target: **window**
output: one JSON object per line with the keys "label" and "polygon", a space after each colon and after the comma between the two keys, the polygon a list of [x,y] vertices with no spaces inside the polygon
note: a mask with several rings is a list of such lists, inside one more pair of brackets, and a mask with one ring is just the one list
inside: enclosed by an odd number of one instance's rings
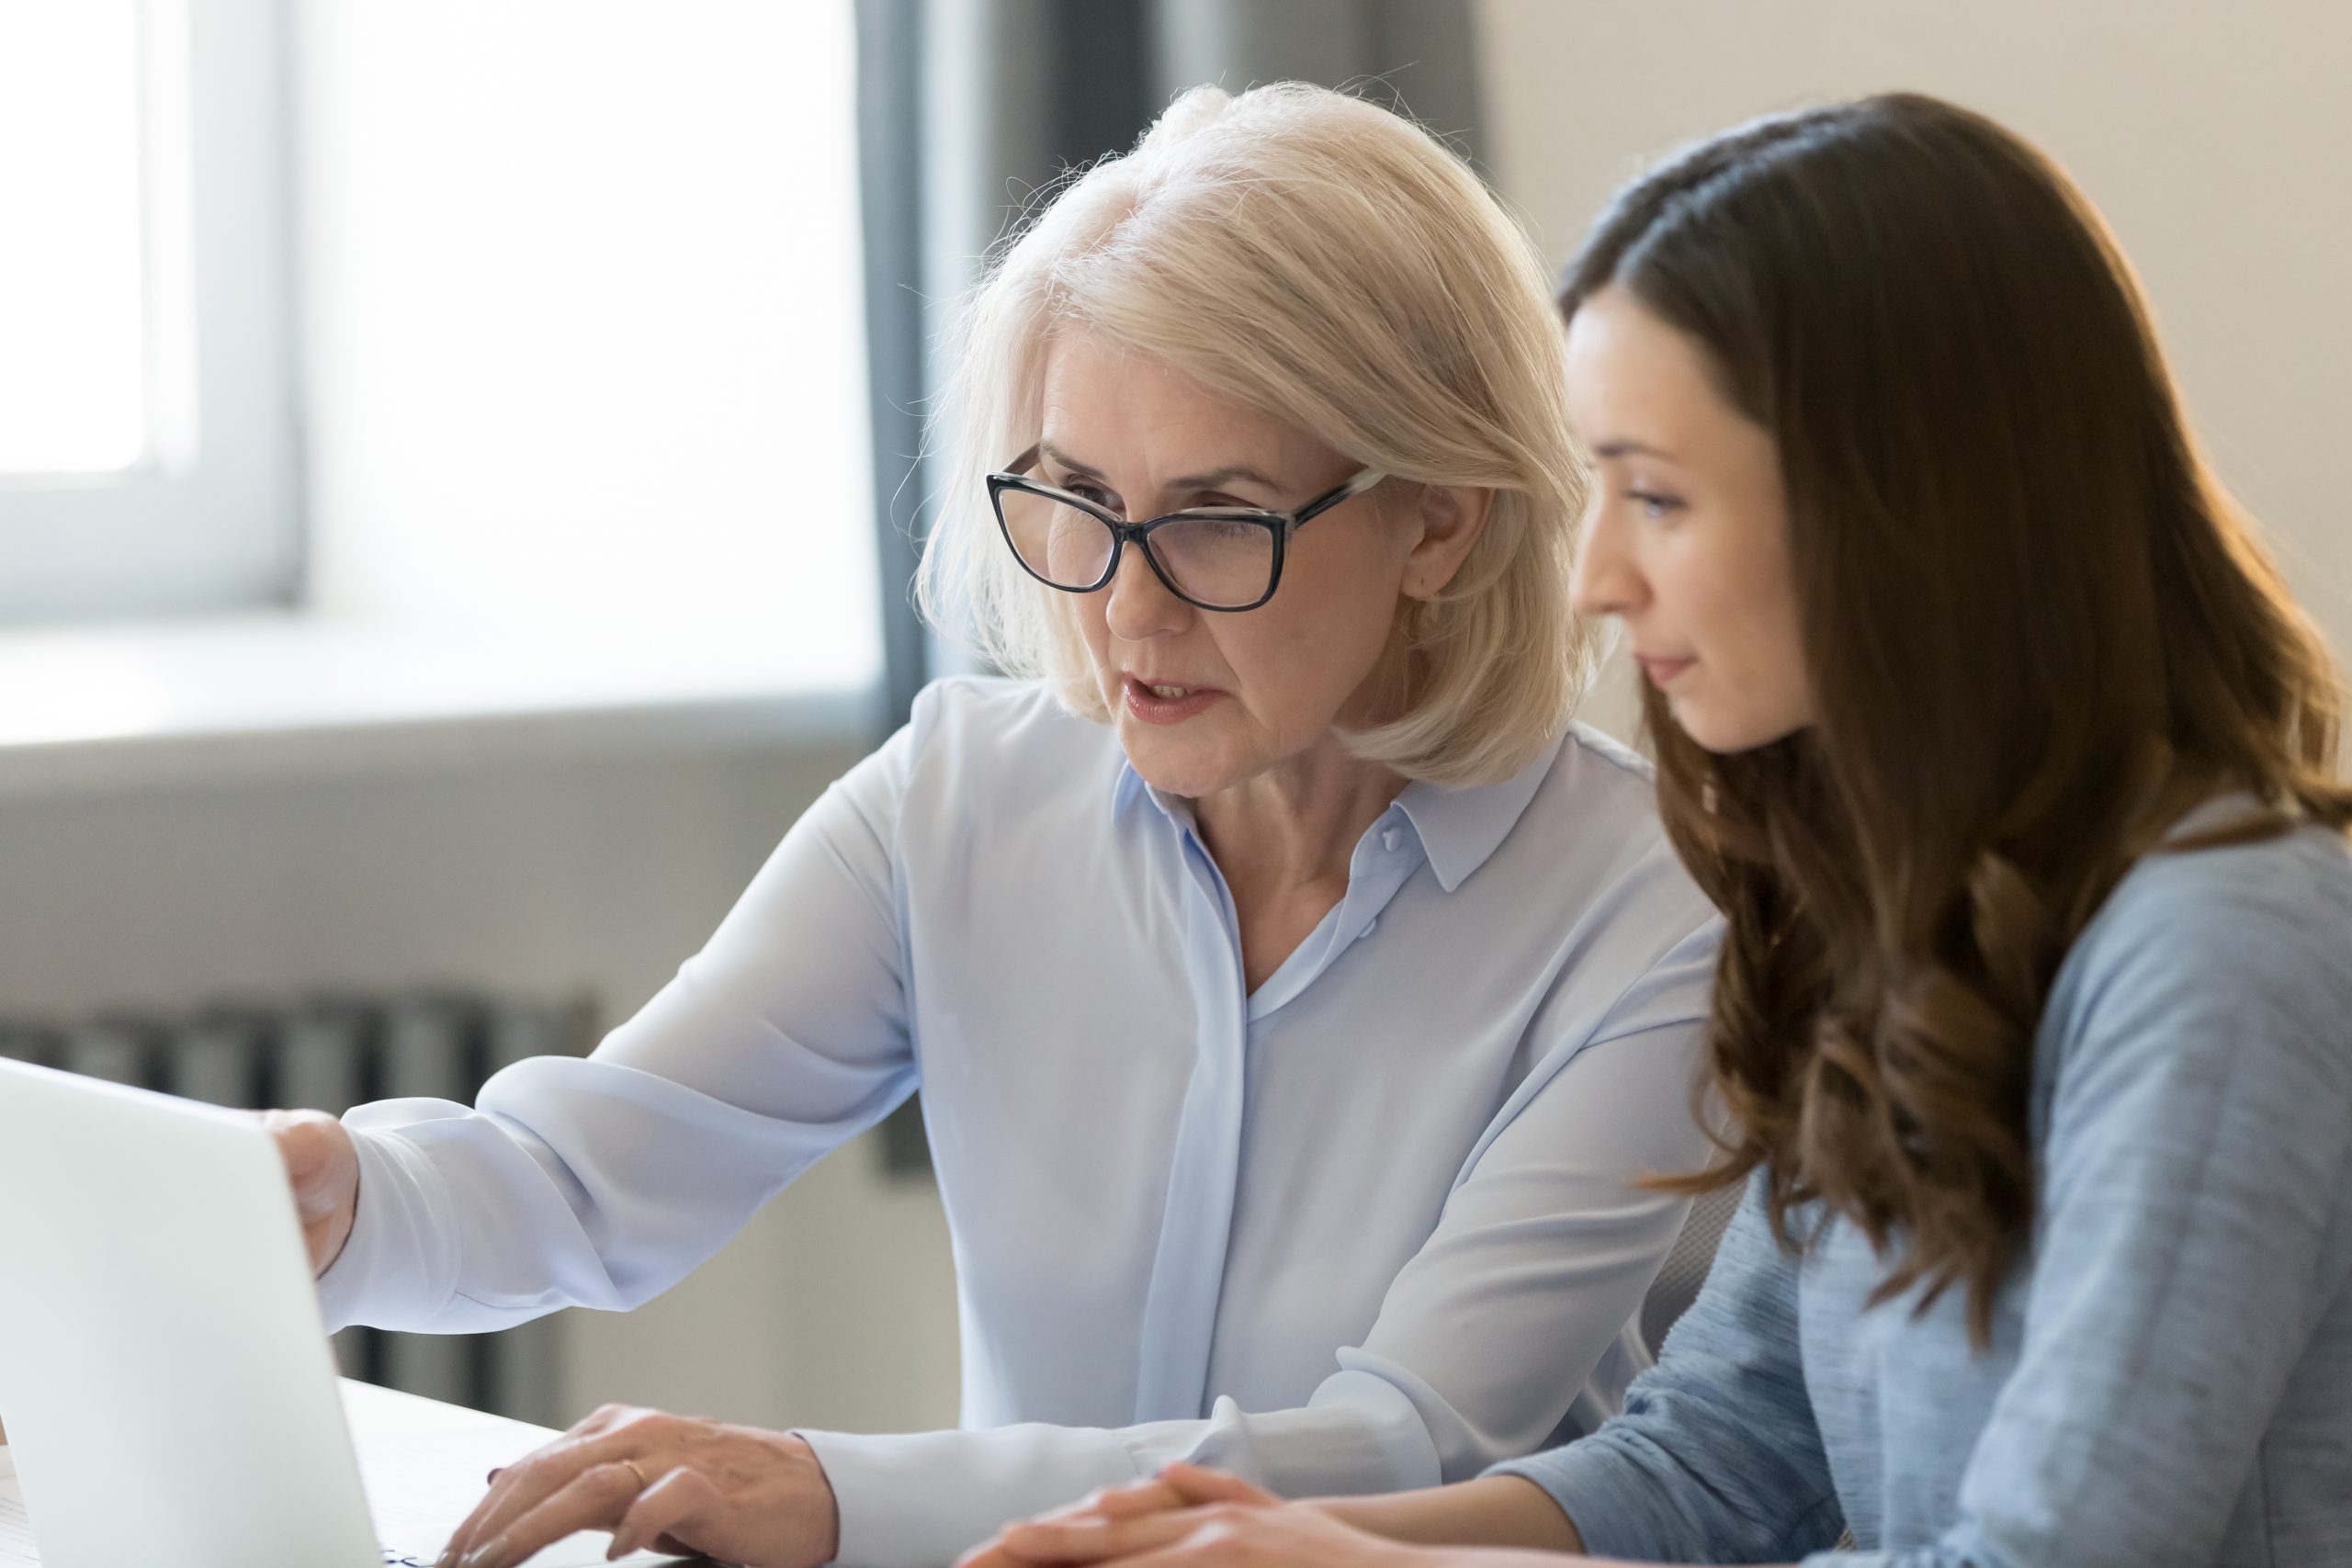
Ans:
{"label": "window", "polygon": [[581,7],[568,0],[440,0],[298,7],[287,0],[42,0],[0,8],[0,624],[278,606],[284,630],[395,636],[566,672],[567,691],[619,684],[647,703],[658,690],[859,688],[880,665],[864,343],[851,4],[697,0],[672,6]]}
{"label": "window", "polygon": [[297,566],[286,220],[282,14],[270,0],[55,0],[0,8],[0,623],[220,608],[288,599]]}
{"label": "window", "polygon": [[408,0],[305,7],[298,45],[310,604],[322,617],[487,636],[535,659],[742,671],[744,680],[855,685],[874,680],[880,663],[858,201],[854,19],[849,0],[689,0],[661,6],[580,6],[573,0]]}

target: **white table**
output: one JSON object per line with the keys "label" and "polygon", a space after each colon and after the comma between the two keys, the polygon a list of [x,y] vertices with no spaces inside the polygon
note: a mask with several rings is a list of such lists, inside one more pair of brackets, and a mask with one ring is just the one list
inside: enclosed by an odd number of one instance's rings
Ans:
{"label": "white table", "polygon": [[[342,1383],[345,1409],[379,1535],[399,1541],[440,1540],[470,1511],[485,1491],[487,1471],[517,1460],[559,1435],[546,1428],[345,1379]],[[37,1555],[7,1449],[0,1446],[0,1568],[39,1568]],[[654,1563],[673,1560],[635,1553],[628,1563]],[[573,1537],[601,1546],[604,1537]]]}

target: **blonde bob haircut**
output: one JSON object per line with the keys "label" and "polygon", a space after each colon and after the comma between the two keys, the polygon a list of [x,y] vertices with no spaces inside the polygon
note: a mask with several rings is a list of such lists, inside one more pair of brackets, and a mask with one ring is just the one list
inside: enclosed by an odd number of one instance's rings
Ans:
{"label": "blonde bob haircut", "polygon": [[1348,738],[1353,751],[1408,777],[1451,785],[1493,783],[1520,771],[1559,732],[1589,671],[1592,634],[1569,605],[1568,581],[1585,484],[1566,423],[1563,335],[1531,240],[1461,160],[1412,123],[1363,99],[1312,85],[1279,83],[1235,96],[1201,86],[1178,98],[1132,152],[1076,173],[1001,250],[969,303],[951,403],[961,423],[939,521],[923,552],[918,598],[934,626],[967,632],[978,651],[1006,672],[1045,679],[1071,711],[1106,721],[1071,597],[1030,580],[1000,538],[982,480],[1039,440],[1045,362],[1055,333],[1072,328],[1184,374],[1215,392],[1293,424],[1352,461],[1391,474],[1390,485],[1478,487],[1494,492],[1483,535],[1452,581],[1429,601],[1399,601],[1411,671],[1402,714]]}

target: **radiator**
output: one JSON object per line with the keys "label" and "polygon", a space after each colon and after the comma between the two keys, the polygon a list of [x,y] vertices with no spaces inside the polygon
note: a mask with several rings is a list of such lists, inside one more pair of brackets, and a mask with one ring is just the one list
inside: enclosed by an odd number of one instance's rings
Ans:
{"label": "radiator", "polygon": [[[471,1103],[483,1080],[506,1064],[535,1055],[582,1053],[596,1038],[594,1008],[584,999],[560,1005],[498,1000],[467,994],[432,993],[389,998],[336,998],[278,1005],[223,1004],[177,1017],[112,1012],[69,1022],[0,1022],[0,1055],[230,1107],[314,1109],[338,1114],[357,1103],[385,1098],[429,1097]],[[493,1334],[439,1336],[351,1329],[334,1337],[335,1356],[347,1376],[543,1425],[564,1426],[560,1387],[560,1320],[551,1318]]]}

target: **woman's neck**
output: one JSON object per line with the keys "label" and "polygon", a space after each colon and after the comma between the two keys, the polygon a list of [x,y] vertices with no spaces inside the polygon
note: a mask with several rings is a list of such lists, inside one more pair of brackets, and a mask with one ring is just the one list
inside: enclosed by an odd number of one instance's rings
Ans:
{"label": "woman's neck", "polygon": [[1350,755],[1335,736],[1322,746],[1223,791],[1193,799],[1200,834],[1233,896],[1243,951],[1245,976],[1252,991],[1306,937],[1345,894],[1354,845],[1402,791],[1408,781],[1391,770]]}
{"label": "woman's neck", "polygon": [[1230,787],[1192,801],[1203,840],[1231,885],[1238,877],[1278,886],[1296,886],[1337,877],[1344,882],[1355,843],[1403,790],[1408,781],[1386,767],[1348,755],[1336,739]]}

